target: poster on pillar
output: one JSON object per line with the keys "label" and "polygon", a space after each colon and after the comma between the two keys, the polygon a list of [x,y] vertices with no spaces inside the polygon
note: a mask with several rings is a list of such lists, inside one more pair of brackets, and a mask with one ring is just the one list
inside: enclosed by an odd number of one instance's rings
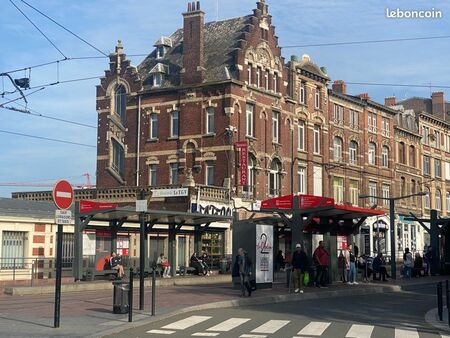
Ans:
{"label": "poster on pillar", "polygon": [[272,283],[273,281],[273,226],[269,225],[256,224],[256,246],[255,265],[256,283]]}

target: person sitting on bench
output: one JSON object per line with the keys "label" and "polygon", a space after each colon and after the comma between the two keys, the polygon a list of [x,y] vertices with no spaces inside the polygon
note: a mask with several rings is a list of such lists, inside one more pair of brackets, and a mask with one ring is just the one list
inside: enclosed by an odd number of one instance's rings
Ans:
{"label": "person sitting on bench", "polygon": [[418,276],[419,277],[424,276],[425,274],[425,270],[423,264],[423,259],[418,251],[417,253],[416,251],[415,257],[414,264],[412,272],[412,277]]}
{"label": "person sitting on bench", "polygon": [[170,273],[171,268],[167,259],[167,258],[164,257],[164,253],[161,253],[157,260],[157,265],[163,269],[163,278],[171,278]]}
{"label": "person sitting on bench", "polygon": [[375,279],[376,273],[380,273],[380,278],[379,276],[378,280],[382,279],[382,281],[387,281],[386,277],[390,278],[390,277],[387,272],[385,265],[384,259],[382,253],[378,253],[378,254],[374,259],[372,263],[373,275],[374,281]]}
{"label": "person sitting on bench", "polygon": [[194,268],[195,268],[196,272],[194,272],[198,275],[202,275],[204,274],[204,270],[199,258],[198,257],[196,252],[194,252],[191,257],[190,260],[190,266]]}
{"label": "person sitting on bench", "polygon": [[124,270],[121,256],[118,256],[115,252],[111,252],[110,263],[111,269],[113,270],[117,270],[118,278],[123,278],[124,274]]}

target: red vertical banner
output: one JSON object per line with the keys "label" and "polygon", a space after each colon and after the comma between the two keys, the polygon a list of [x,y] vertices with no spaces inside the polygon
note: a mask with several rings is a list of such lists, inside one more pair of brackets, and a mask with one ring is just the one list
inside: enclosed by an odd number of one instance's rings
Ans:
{"label": "red vertical banner", "polygon": [[247,186],[248,184],[248,173],[247,169],[248,165],[248,146],[247,141],[241,141],[235,143],[235,148],[240,151],[240,185],[243,186]]}

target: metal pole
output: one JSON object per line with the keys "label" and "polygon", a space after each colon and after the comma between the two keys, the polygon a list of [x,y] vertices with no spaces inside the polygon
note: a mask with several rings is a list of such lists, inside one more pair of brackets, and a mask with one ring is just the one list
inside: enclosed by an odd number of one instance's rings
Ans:
{"label": "metal pole", "polygon": [[[140,223],[140,255],[139,259],[140,265],[140,288],[139,292],[140,298],[140,310],[144,310],[144,306],[145,298],[144,292],[145,262],[145,213],[141,212],[139,215]],[[140,192],[140,200],[145,200],[145,194],[142,189]]]}
{"label": "metal pole", "polygon": [[34,261],[32,261],[31,272],[31,287],[33,287],[34,275]]}
{"label": "metal pole", "polygon": [[379,223],[379,219],[377,215],[377,254],[380,253],[380,234]]}
{"label": "metal pole", "polygon": [[450,303],[449,294],[449,282],[450,281],[446,280],[446,301],[447,313],[447,317],[449,325],[450,327],[450,311],[449,307]]}
{"label": "metal pole", "polygon": [[390,234],[391,256],[391,278],[395,280],[396,278],[396,250],[395,246],[396,244],[395,237],[396,239],[395,224],[395,200],[393,199],[389,199],[390,211]]}
{"label": "metal pole", "polygon": [[15,277],[16,263],[16,258],[13,258],[13,281],[15,281]]}
{"label": "metal pole", "polygon": [[151,311],[151,315],[154,316],[155,316],[155,311],[156,293],[156,271],[157,270],[153,269],[152,274],[152,298]]}
{"label": "metal pole", "polygon": [[54,327],[57,328],[60,326],[60,311],[61,289],[61,283],[62,261],[62,243],[63,225],[58,223],[57,238],[56,263],[56,270],[55,293],[54,316]]}
{"label": "metal pole", "polygon": [[130,283],[129,290],[128,298],[129,302],[128,321],[128,322],[132,322],[133,308],[133,269],[134,268],[130,267],[130,271],[129,282]]}
{"label": "metal pole", "polygon": [[442,291],[442,282],[438,282],[437,285],[437,294],[438,308],[438,312],[439,320],[442,321],[443,319],[443,308]]}

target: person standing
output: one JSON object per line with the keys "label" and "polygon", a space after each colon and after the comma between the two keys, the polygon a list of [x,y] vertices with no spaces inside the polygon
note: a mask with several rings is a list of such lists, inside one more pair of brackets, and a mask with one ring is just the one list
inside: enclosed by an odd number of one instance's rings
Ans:
{"label": "person standing", "polygon": [[409,248],[406,248],[403,256],[404,266],[404,277],[410,279],[413,266],[413,260],[411,252],[410,253]]}
{"label": "person standing", "polygon": [[304,293],[303,286],[303,280],[305,272],[307,272],[308,268],[308,258],[306,254],[302,249],[301,244],[297,243],[296,246],[296,250],[292,256],[292,260],[293,274],[295,293]]}
{"label": "person standing", "polygon": [[319,245],[315,250],[313,256],[314,262],[316,266],[317,271],[316,280],[316,286],[319,287],[326,287],[327,275],[327,269],[328,265],[329,257],[330,256],[326,249],[324,248],[323,241],[319,241]]}
{"label": "person standing", "polygon": [[252,273],[252,262],[246,251],[242,248],[239,248],[238,251],[233,268],[233,276],[240,276],[241,293],[240,298],[245,296],[246,289],[250,298],[252,292],[250,283],[249,278]]}
{"label": "person standing", "polygon": [[380,279],[382,279],[382,281],[387,281],[386,277],[390,277],[385,266],[385,262],[382,253],[378,253],[378,254],[372,263],[373,275],[374,280],[375,280],[375,276],[377,271],[380,275]]}
{"label": "person standing", "polygon": [[432,247],[430,246],[428,246],[427,250],[424,256],[426,265],[425,275],[428,276],[431,274],[431,268],[433,257]]}
{"label": "person standing", "polygon": [[350,285],[357,284],[359,283],[357,282],[356,281],[356,257],[353,252],[353,249],[352,244],[349,244],[347,248],[349,260],[349,267],[348,278],[348,282]]}

